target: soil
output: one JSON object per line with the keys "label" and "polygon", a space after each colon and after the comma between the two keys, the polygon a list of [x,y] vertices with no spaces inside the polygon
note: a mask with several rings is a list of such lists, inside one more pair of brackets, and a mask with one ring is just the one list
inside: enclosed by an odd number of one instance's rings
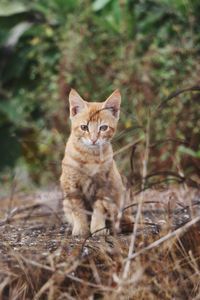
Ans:
{"label": "soil", "polygon": [[[36,271],[32,267],[46,270],[48,274],[43,278],[44,274],[37,275],[41,278],[32,292],[34,284],[26,283],[26,291],[21,292],[20,297],[14,299],[32,299],[37,296],[40,292],[43,286],[51,277],[48,272],[52,272],[55,267],[67,261],[70,264],[72,272],[67,272],[68,275],[67,292],[76,299],[75,292],[83,292],[84,297],[96,293],[96,290],[101,290],[100,294],[104,294],[108,290],[113,288],[112,276],[105,273],[111,265],[112,272],[119,273],[122,267],[122,260],[127,256],[133,229],[133,225],[128,227],[124,226],[121,233],[113,236],[109,235],[104,237],[88,237],[87,239],[79,237],[75,238],[71,236],[71,229],[65,221],[62,210],[62,194],[58,189],[48,191],[39,191],[30,195],[21,193],[14,194],[9,197],[2,197],[0,200],[1,205],[0,220],[0,263],[1,269],[5,271],[0,272],[0,299],[12,299],[13,279],[4,286],[3,283],[10,273],[14,274],[14,279],[22,269],[22,265],[31,265],[30,274],[32,274]],[[180,228],[200,214],[200,191],[195,189],[180,187],[173,187],[164,191],[152,190],[148,190],[143,193],[143,198],[142,223],[140,223],[137,233],[135,248],[136,252],[140,250],[169,232]],[[137,212],[138,203],[142,194],[133,197],[132,209],[134,217]],[[55,295],[59,294],[60,299],[70,299],[60,296],[67,291],[62,286],[64,278],[59,285],[59,293],[56,288],[52,293]],[[198,239],[198,232],[193,235],[190,234],[190,244],[195,245],[194,253],[198,253],[200,245],[196,246],[194,239]],[[49,294],[44,291],[41,294],[42,299],[49,299]],[[150,270],[148,266],[144,268],[150,273],[155,271]],[[87,268],[82,260],[87,261]],[[134,295],[135,299],[144,299],[142,297],[138,298]],[[23,284],[17,281],[16,285]],[[120,295],[121,299],[126,296]],[[100,273],[94,276],[95,272]],[[188,238],[185,239],[187,244]],[[91,257],[94,261],[92,264]],[[94,270],[96,267],[99,271]],[[76,287],[73,286],[75,281]],[[77,261],[77,265],[73,264]],[[82,289],[84,285],[85,290]]]}

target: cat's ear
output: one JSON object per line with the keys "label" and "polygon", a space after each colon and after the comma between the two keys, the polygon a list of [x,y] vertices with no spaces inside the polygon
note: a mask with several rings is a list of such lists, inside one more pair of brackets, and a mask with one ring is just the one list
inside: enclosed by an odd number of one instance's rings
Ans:
{"label": "cat's ear", "polygon": [[116,118],[119,118],[120,109],[121,99],[121,95],[119,90],[118,89],[114,91],[107,99],[104,103],[102,108],[109,109]]}
{"label": "cat's ear", "polygon": [[77,90],[71,89],[69,96],[70,112],[70,118],[74,117],[76,115],[86,108],[87,107],[86,103],[76,91]]}

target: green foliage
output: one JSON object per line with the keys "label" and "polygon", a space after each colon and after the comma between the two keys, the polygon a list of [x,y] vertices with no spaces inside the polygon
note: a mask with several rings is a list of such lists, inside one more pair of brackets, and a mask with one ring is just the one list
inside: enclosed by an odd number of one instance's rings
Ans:
{"label": "green foliage", "polygon": [[[5,147],[4,157],[0,163],[0,170],[3,171],[8,164],[12,167],[23,160],[28,167],[33,180],[37,182],[58,178],[60,171],[60,163],[63,153],[65,141],[69,131],[67,95],[71,87],[75,87],[86,100],[103,100],[118,86],[122,92],[123,98],[121,120],[119,127],[119,133],[114,142],[115,148],[139,138],[144,142],[147,117],[149,110],[151,120],[150,137],[151,143],[160,145],[151,151],[150,167],[151,171],[158,166],[176,168],[174,153],[180,154],[180,150],[172,144],[161,145],[159,141],[169,138],[185,140],[188,144],[185,148],[197,151],[199,143],[199,94],[183,94],[167,103],[157,114],[154,109],[173,91],[199,83],[199,69],[198,65],[200,44],[199,26],[199,1],[168,0],[160,1],[147,0],[143,1],[127,0],[119,1],[115,0],[75,1],[56,0],[14,1],[3,0],[0,6],[0,120],[1,132],[4,136],[4,145],[13,145]],[[122,154],[119,158],[122,166],[127,166],[127,175],[129,162]],[[196,165],[191,168],[185,165],[186,170],[198,170]],[[16,147],[15,155],[10,155]],[[139,156],[139,149],[135,154]]]}
{"label": "green foliage", "polygon": [[200,158],[200,150],[195,151],[189,148],[182,146],[179,147],[179,152],[185,154],[186,154],[195,158]]}

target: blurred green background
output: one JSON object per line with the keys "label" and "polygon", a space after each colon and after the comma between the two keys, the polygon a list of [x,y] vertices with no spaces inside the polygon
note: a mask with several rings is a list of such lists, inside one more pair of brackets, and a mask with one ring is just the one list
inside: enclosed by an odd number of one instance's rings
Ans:
{"label": "blurred green background", "polygon": [[[0,0],[0,180],[4,187],[15,178],[26,188],[31,184],[43,186],[53,182],[57,184],[60,173],[60,166],[66,140],[70,130],[70,123],[68,119],[68,93],[73,86],[84,99],[94,101],[105,100],[114,89],[119,88],[123,96],[121,117],[117,136],[113,142],[115,151],[134,141],[140,140],[136,147],[128,147],[116,157],[120,170],[127,175],[132,184],[141,178],[141,168],[147,134],[150,141],[148,169],[149,178],[153,178],[152,174],[171,176],[168,172],[173,172],[179,176],[184,176],[197,183],[200,173],[200,108],[199,104],[200,96],[198,92],[184,93],[164,104],[157,111],[156,108],[170,93],[180,89],[200,84],[200,0],[93,0],[37,0],[29,1]],[[148,121],[150,125],[147,131]]]}

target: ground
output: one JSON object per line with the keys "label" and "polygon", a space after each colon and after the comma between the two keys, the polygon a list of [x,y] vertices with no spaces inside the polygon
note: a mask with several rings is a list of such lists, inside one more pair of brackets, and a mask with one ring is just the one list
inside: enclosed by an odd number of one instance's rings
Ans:
{"label": "ground", "polygon": [[1,197],[0,228],[0,299],[85,299],[200,299],[200,203],[200,190],[180,185],[175,187],[169,187],[164,190],[148,190],[133,197],[132,209],[135,220],[138,209],[138,203],[142,200],[142,216],[139,220],[137,231],[132,234],[133,226],[123,227],[123,233],[99,237],[75,238],[71,237],[71,230],[65,222],[62,210],[62,193],[57,189],[52,189],[29,194],[25,193],[13,193],[8,197]]}

